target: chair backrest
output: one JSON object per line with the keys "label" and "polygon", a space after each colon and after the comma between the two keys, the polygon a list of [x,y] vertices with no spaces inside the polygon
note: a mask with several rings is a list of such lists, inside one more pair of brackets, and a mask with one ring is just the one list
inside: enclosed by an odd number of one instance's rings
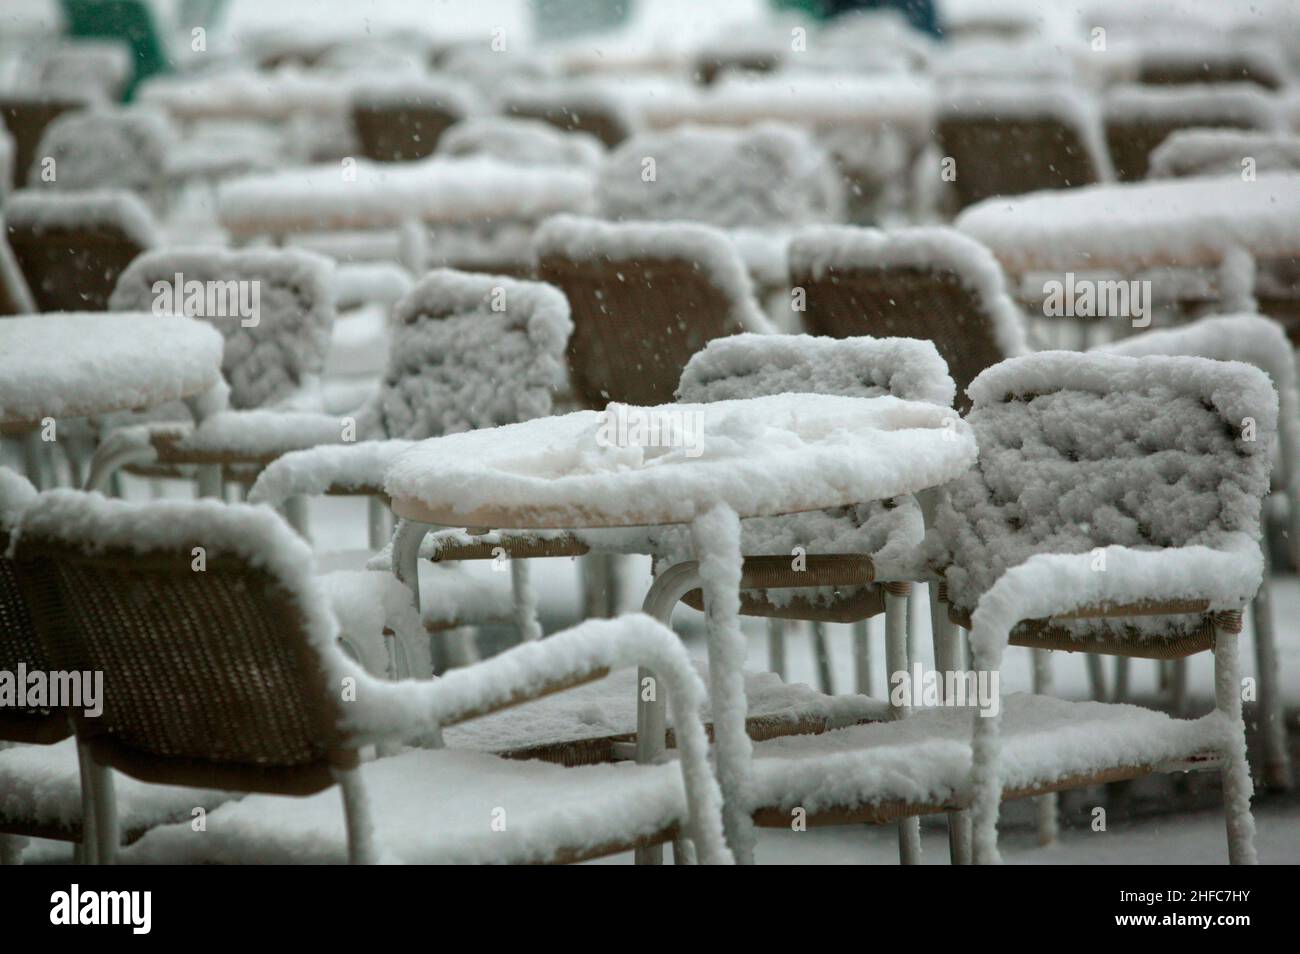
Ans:
{"label": "chair backrest", "polygon": [[990,197],[1086,185],[1109,179],[1109,170],[1095,116],[1080,95],[1064,87],[1039,88],[1026,85],[978,85],[950,96],[940,107],[934,128],[943,158],[954,160],[952,183],[961,208]]}
{"label": "chair backrest", "polygon": [[964,411],[969,405],[964,389],[982,369],[1027,350],[1024,319],[1006,291],[1004,275],[990,252],[977,242],[949,228],[931,227],[887,231],[842,227],[822,227],[798,233],[789,245],[790,277],[796,290],[803,289],[805,329],[812,334],[840,338],[866,336],[916,338],[933,341],[957,385],[957,407]]}
{"label": "chair backrest", "polygon": [[305,794],[331,785],[330,764],[347,764],[349,753],[340,729],[343,685],[335,683],[337,626],[313,586],[310,551],[271,510],[209,501],[133,504],[68,490],[47,493],[23,513],[13,557],[21,580],[53,580],[31,610],[51,664],[61,670],[103,673],[102,711],[97,717],[72,709],[77,731],[98,760],[144,781],[238,790]]}
{"label": "chair backrest", "polygon": [[64,190],[123,189],[142,194],[159,194],[165,183],[165,167],[168,147],[177,137],[163,114],[144,108],[93,108],[64,113],[52,120],[45,129],[28,171],[28,187]]}
{"label": "chair backrest", "polygon": [[1136,69],[1136,78],[1139,83],[1154,85],[1184,85],[1214,83],[1248,83],[1266,89],[1280,89],[1290,82],[1290,72],[1284,59],[1277,50],[1262,46],[1236,44],[1217,38],[1208,42],[1188,43],[1184,39],[1178,42],[1149,47],[1140,52]]}
{"label": "chair backrest", "polygon": [[351,106],[352,120],[363,157],[385,162],[420,160],[433,154],[443,133],[472,111],[472,95],[461,85],[422,81],[363,86],[354,91]]}
{"label": "chair backrest", "polygon": [[772,335],[742,334],[713,340],[691,358],[683,372],[677,392],[679,402],[702,403],[789,393],[809,393],[859,397],[893,396],[903,400],[921,401],[951,407],[957,390],[946,365],[932,342],[907,338],[829,338],[806,335]]}
{"label": "chair backrest", "polygon": [[591,407],[602,408],[610,401],[639,405],[670,403],[682,371],[690,357],[712,339],[744,331],[768,331],[767,323],[753,298],[749,275],[726,234],[706,226],[680,223],[615,224],[564,216],[546,221],[537,233],[538,276],[563,291],[573,312],[574,329],[568,348],[569,380],[577,397]]}
{"label": "chair backrest", "polygon": [[1268,376],[1250,365],[1191,357],[1130,357],[1100,353],[1044,352],[1007,360],[985,371],[969,387],[975,404],[967,417],[979,445],[979,464],[948,488],[936,512],[930,559],[945,570],[950,603],[968,612],[1005,570],[1038,553],[1085,553],[1111,545],[1146,548],[1225,545],[1236,534],[1259,540],[1261,500],[1269,491],[1270,459],[1277,421],[1277,398]]}
{"label": "chair backrest", "polygon": [[5,207],[9,243],[39,311],[103,311],[119,276],[136,257],[158,242],[157,228],[149,211],[139,198],[125,191],[57,192],[27,189],[14,194]]}
{"label": "chair backrest", "polygon": [[[18,678],[19,666],[25,666],[27,672],[49,672],[53,669],[39,640],[29,603],[29,595],[23,586],[44,586],[46,580],[20,581],[16,566],[8,556],[12,532],[23,510],[35,501],[37,492],[26,479],[8,468],[0,467],[0,671]],[[7,705],[0,707],[0,742],[52,743],[67,737],[72,731],[67,715],[64,711]]]}
{"label": "chair backrest", "polygon": [[329,348],[335,317],[332,262],[321,256],[297,249],[265,249],[238,251],[215,248],[159,249],[137,257],[116,282],[108,306],[117,311],[151,311],[162,314],[182,313],[207,320],[224,335],[223,374],[231,389],[230,406],[239,410],[260,407],[283,401],[316,384]]}
{"label": "chair backrest", "polygon": [[421,439],[483,427],[492,427],[550,415],[555,393],[564,387],[564,354],[572,328],[568,303],[558,290],[540,282],[442,269],[427,274],[395,305],[388,366],[379,392],[378,409],[383,434],[388,438]]}
{"label": "chair backrest", "polygon": [[1151,154],[1172,132],[1193,127],[1268,130],[1277,127],[1278,113],[1272,97],[1257,87],[1244,84],[1225,84],[1216,86],[1180,86],[1122,87],[1111,91],[1107,96],[1103,110],[1106,141],[1116,177],[1123,182],[1146,178]]}
{"label": "chair backrest", "polygon": [[486,116],[464,120],[449,128],[438,142],[437,153],[452,158],[483,156],[523,166],[560,166],[590,168],[599,164],[605,154],[604,144],[593,135],[577,131],[563,132],[544,120],[493,116]]}
{"label": "chair backrest", "polygon": [[14,156],[12,168],[14,188],[20,188],[26,183],[28,172],[37,153],[39,143],[46,128],[54,119],[66,112],[84,108],[87,101],[69,96],[26,96],[19,94],[7,93],[0,96],[0,117],[14,141]]}
{"label": "chair backrest", "polygon": [[1283,133],[1207,128],[1191,128],[1173,132],[1149,155],[1148,178],[1175,178],[1193,176],[1241,174],[1248,158],[1256,173],[1300,171],[1300,135]]}
{"label": "chair backrest", "polygon": [[508,116],[542,120],[563,131],[589,133],[612,149],[620,144],[632,134],[634,122],[628,111],[616,97],[604,90],[585,87],[579,84],[571,86],[522,88],[511,89],[503,99],[502,113]]}
{"label": "chair backrest", "polygon": [[596,195],[601,217],[616,220],[675,220],[700,222],[725,228],[738,227],[781,228],[843,219],[845,197],[838,173],[828,154],[803,130],[767,122],[754,127],[738,129],[695,127],[636,134],[610,153],[599,171]]}

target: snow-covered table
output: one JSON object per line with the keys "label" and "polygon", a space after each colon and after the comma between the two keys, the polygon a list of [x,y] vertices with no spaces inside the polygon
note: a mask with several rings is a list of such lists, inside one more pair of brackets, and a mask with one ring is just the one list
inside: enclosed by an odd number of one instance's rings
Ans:
{"label": "snow-covered table", "polygon": [[399,228],[414,221],[423,225],[534,221],[556,213],[590,211],[594,187],[591,173],[583,169],[525,168],[482,157],[459,159],[432,158],[411,163],[375,163],[358,159],[354,165],[319,165],[245,177],[225,182],[218,190],[218,219],[236,240],[295,233]]}
{"label": "snow-covered table", "polygon": [[987,245],[1009,273],[1111,270],[1124,272],[1157,267],[1217,267],[1234,252],[1245,251],[1257,259],[1300,256],[1300,173],[1268,173],[1246,182],[1238,175],[1095,186],[984,200],[963,212],[955,222],[956,227]]}
{"label": "snow-covered table", "polygon": [[[689,524],[697,561],[668,568],[647,598],[645,608],[667,622],[679,598],[702,586],[710,608],[709,652],[719,776],[727,802],[729,838],[749,827],[742,790],[751,749],[745,730],[742,672],[746,648],[737,615],[741,578],[740,519],[817,510],[917,493],[956,478],[974,463],[977,449],[970,428],[949,408],[887,397],[869,399],[807,394],[784,394],[750,399],[641,408],[620,405],[426,440],[399,456],[388,468],[384,486],[401,521],[394,543],[393,564],[398,576],[418,593],[418,558],[421,539],[436,526],[488,529],[590,529]],[[639,699],[637,757],[641,762],[658,758],[664,746],[662,701]]]}
{"label": "snow-covered table", "polygon": [[[20,434],[39,445],[44,422],[80,418],[127,410],[151,408],[176,400],[194,400],[220,385],[224,338],[213,326],[190,318],[139,313],[98,313],[39,314],[0,319],[0,431]],[[38,447],[29,447],[29,457]]]}

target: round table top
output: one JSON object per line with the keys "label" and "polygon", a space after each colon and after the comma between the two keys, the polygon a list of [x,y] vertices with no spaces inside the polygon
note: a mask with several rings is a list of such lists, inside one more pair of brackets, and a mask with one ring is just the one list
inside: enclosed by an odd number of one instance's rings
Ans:
{"label": "round table top", "polygon": [[212,325],[186,317],[159,316],[146,312],[95,312],[91,313],[52,313],[0,318],[0,425],[10,430],[38,426],[44,418],[75,418],[150,407],[203,393],[220,383],[224,338]]}
{"label": "round table top", "polygon": [[520,529],[624,527],[686,523],[718,502],[727,504],[742,517],[769,516],[868,502],[919,491],[955,479],[976,461],[976,444],[969,426],[950,408],[887,397],[861,398],[806,394],[787,394],[706,404],[673,404],[650,408],[612,404],[604,411],[586,411],[426,440],[396,458],[387,471],[386,486],[396,515],[422,523],[469,528]]}

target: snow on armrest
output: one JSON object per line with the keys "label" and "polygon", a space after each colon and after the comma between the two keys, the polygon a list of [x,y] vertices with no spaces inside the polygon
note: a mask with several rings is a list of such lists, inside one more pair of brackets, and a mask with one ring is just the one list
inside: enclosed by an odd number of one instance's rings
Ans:
{"label": "snow on armrest", "polygon": [[1208,600],[1212,609],[1238,609],[1253,596],[1262,581],[1263,561],[1259,545],[1244,534],[1231,534],[1222,549],[1198,546],[1141,550],[1115,545],[1081,554],[1038,554],[1007,570],[980,599],[972,615],[971,643],[978,668],[997,669],[1012,628],[1023,620],[1043,618],[1089,608],[1132,604],[1149,601]]}
{"label": "snow on armrest", "polygon": [[393,458],[415,445],[414,441],[391,439],[321,446],[290,452],[278,458],[261,473],[249,492],[249,502],[277,505],[294,495],[320,495],[331,491],[382,492],[385,471]]}

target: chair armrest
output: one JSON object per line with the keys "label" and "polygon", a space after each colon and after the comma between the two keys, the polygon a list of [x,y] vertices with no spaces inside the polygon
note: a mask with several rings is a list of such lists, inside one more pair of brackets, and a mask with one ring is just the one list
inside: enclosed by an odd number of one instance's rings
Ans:
{"label": "chair armrest", "polygon": [[368,678],[358,685],[357,704],[345,707],[345,728],[356,744],[408,738],[436,727],[458,723],[596,679],[622,667],[643,666],[655,672],[657,691],[666,689],[676,731],[677,749],[691,817],[690,834],[702,863],[727,863],[732,859],[721,832],[721,792],[708,761],[708,744],[700,712],[706,690],[679,639],[668,629],[644,614],[632,614],[613,620],[591,620],[541,641],[524,644],[478,664],[454,670],[437,681],[388,683]]}
{"label": "chair armrest", "polygon": [[1221,548],[1198,546],[1142,550],[1117,545],[1079,554],[1038,554],[1007,570],[981,598],[971,616],[971,644],[978,668],[997,669],[1012,629],[1023,620],[1051,617],[1080,618],[1114,615],[1115,608],[1155,609],[1157,604],[1202,602],[1206,610],[1239,609],[1252,598],[1262,581],[1263,558],[1258,544],[1243,534],[1232,534]]}
{"label": "chair armrest", "polygon": [[404,440],[375,440],[315,447],[286,453],[271,463],[261,472],[248,494],[248,502],[278,505],[294,495],[312,496],[330,493],[382,494],[386,469],[393,459],[417,442]]}

